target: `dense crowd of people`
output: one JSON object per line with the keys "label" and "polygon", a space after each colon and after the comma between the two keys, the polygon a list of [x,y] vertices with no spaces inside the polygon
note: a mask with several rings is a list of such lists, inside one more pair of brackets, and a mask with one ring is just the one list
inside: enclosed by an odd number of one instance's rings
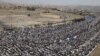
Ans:
{"label": "dense crowd of people", "polygon": [[[86,20],[78,22],[74,22],[66,24],[65,23],[63,24],[52,26],[41,27],[33,28],[29,27],[25,28],[21,28],[14,30],[16,29],[9,31],[11,30],[5,30],[0,32],[0,56],[84,56],[88,55],[91,50],[92,52],[92,50],[96,45],[96,44],[100,42],[100,34],[95,37],[92,39],[93,36],[100,31],[100,20],[99,18],[95,18],[97,19]],[[86,43],[87,42],[89,43]]]}

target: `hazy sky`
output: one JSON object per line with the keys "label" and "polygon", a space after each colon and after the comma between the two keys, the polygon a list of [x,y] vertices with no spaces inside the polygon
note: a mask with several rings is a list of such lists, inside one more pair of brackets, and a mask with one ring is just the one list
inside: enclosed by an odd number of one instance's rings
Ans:
{"label": "hazy sky", "polygon": [[15,3],[26,4],[33,4],[31,5],[36,4],[41,4],[46,5],[44,4],[53,5],[99,5],[100,7],[100,0],[3,0],[1,1],[11,2],[15,4]]}

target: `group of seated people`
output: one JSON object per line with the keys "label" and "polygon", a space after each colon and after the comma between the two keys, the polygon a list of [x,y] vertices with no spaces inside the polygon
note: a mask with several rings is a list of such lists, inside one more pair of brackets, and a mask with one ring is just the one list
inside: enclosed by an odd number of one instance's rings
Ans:
{"label": "group of seated people", "polygon": [[[0,32],[0,56],[84,56],[88,55],[97,44],[98,43],[100,42],[100,36],[95,37],[94,39],[90,40],[91,39],[94,35],[95,34],[100,30],[100,24],[99,24],[94,27],[94,25],[91,25],[92,21],[91,22],[87,21],[83,21],[79,22],[74,22],[66,24],[65,23],[63,24],[52,26],[41,27],[33,28],[29,27],[23,28],[19,28],[15,30],[15,29],[10,31],[4,30]],[[82,45],[88,41],[91,40],[90,41],[88,44],[83,46]]]}

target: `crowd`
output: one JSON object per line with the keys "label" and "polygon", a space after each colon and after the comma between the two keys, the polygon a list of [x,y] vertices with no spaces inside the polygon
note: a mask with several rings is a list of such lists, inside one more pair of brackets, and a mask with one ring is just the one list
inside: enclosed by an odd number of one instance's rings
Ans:
{"label": "crowd", "polygon": [[[92,36],[94,36],[100,29],[100,23],[97,22],[100,22],[98,19],[97,21],[98,17],[97,19],[93,19],[89,21],[85,20],[80,22],[74,22],[66,24],[65,23],[63,24],[58,25],[54,26],[39,27],[35,28],[28,27],[26,28],[21,28],[14,30],[16,29],[9,31],[11,30],[5,30],[0,32],[0,56],[84,56],[88,55],[91,50],[92,52],[92,50],[96,45],[96,44],[100,42],[100,35],[99,35],[93,39],[91,40],[90,40]],[[91,41],[86,45],[82,46],[82,45],[87,42],[85,41],[90,41],[89,40]]]}

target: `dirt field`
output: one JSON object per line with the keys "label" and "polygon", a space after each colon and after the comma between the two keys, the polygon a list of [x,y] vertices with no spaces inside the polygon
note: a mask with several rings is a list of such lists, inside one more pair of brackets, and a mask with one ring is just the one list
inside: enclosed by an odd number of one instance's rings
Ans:
{"label": "dirt field", "polygon": [[[7,25],[15,27],[21,27],[30,25],[39,24],[47,24],[49,22],[53,22],[54,23],[63,21],[64,20],[59,17],[62,15],[58,15],[56,11],[56,13],[53,13],[53,11],[49,13],[44,13],[40,11],[34,11],[20,10],[0,10],[0,21]],[[84,16],[72,14],[66,13],[65,16],[67,17],[66,20],[67,21],[68,20],[79,19],[83,17]],[[30,16],[27,16],[27,14],[30,14]]]}
{"label": "dirt field", "polygon": [[94,50],[90,56],[100,56],[100,46],[99,44],[95,50]]}

